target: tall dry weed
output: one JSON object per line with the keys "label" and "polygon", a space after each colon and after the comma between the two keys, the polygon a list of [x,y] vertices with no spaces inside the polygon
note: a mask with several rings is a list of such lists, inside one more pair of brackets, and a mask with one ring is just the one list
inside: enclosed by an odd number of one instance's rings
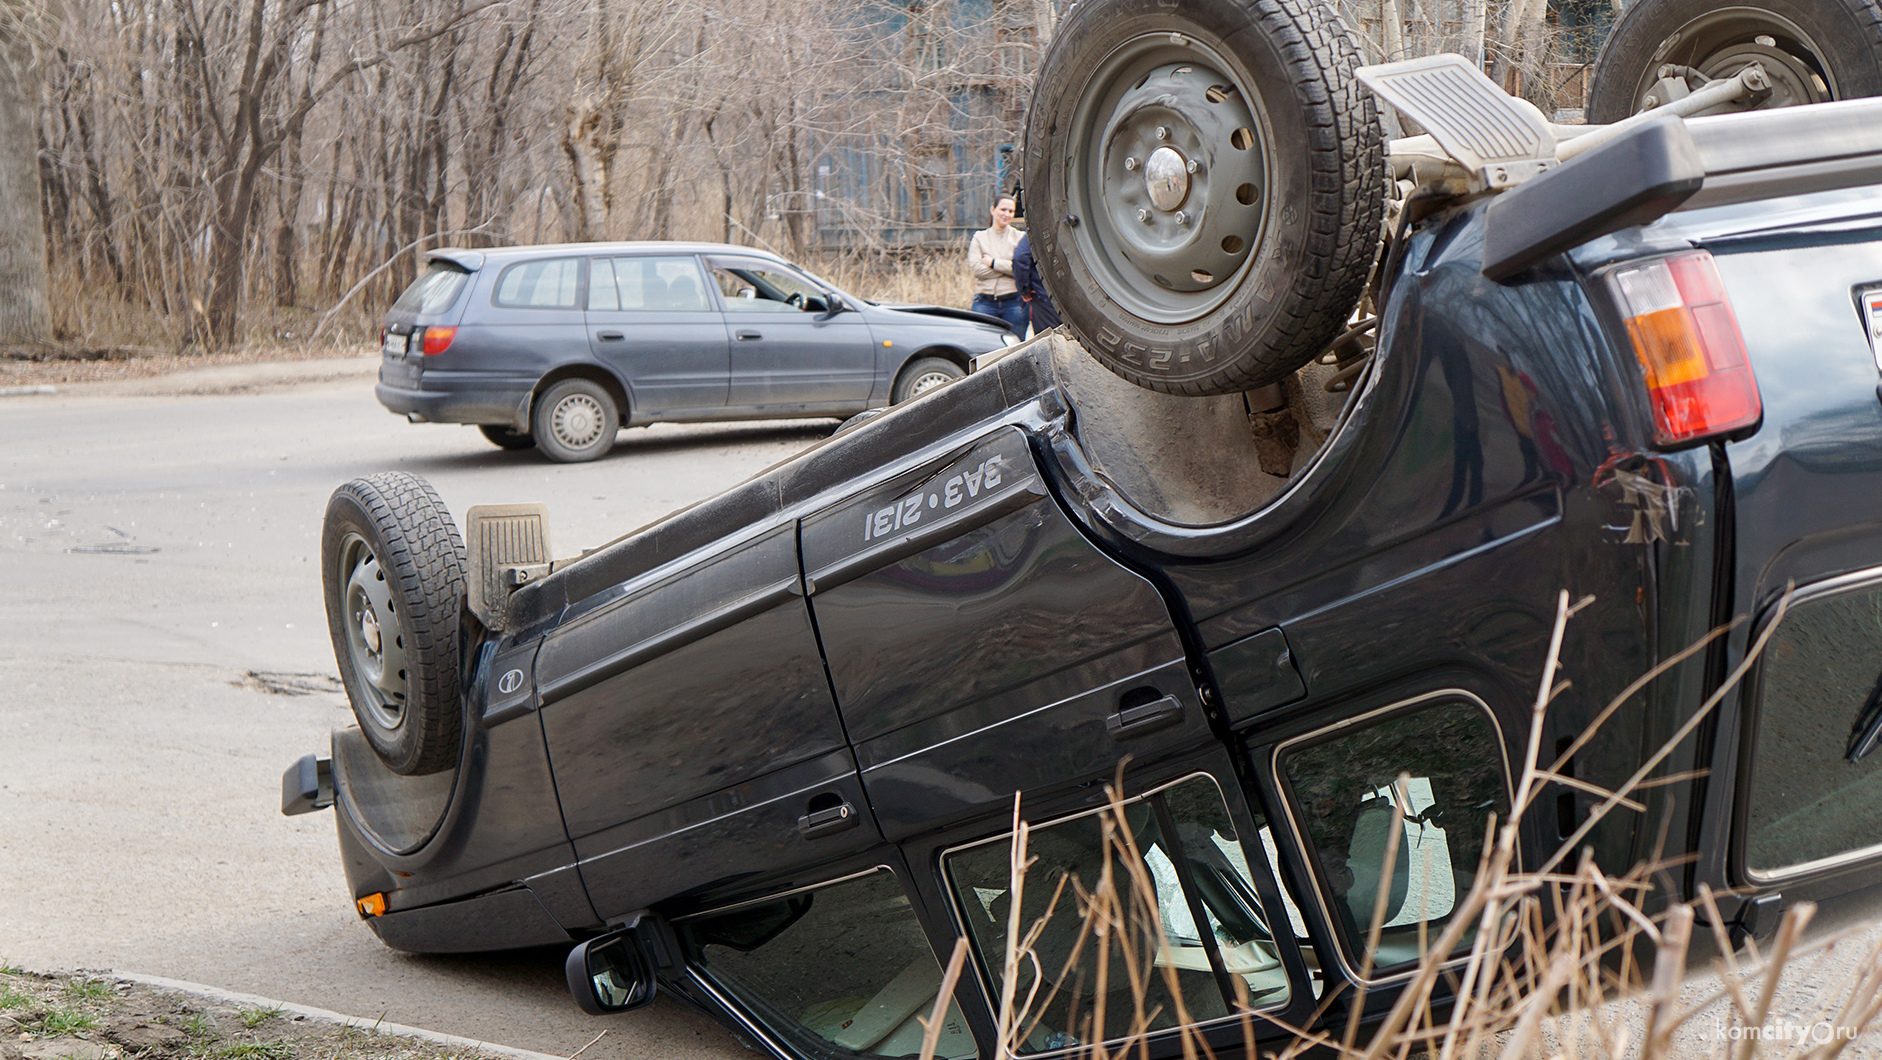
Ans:
{"label": "tall dry weed", "polygon": [[[1851,1050],[1874,1052],[1862,1036],[1882,1033],[1882,941],[1870,947],[1806,1007],[1803,1037],[1769,1034],[1773,1011],[1800,1011],[1797,1003],[1781,1004],[1780,985],[1825,973],[1821,963],[1851,932],[1803,943],[1815,906],[1800,901],[1787,910],[1768,946],[1736,941],[1710,890],[1651,915],[1664,864],[1643,864],[1618,877],[1605,874],[1580,843],[1600,820],[1616,812],[1645,813],[1636,792],[1695,777],[1652,775],[1745,676],[1778,626],[1789,598],[1720,688],[1619,788],[1607,791],[1565,775],[1564,765],[1634,694],[1729,630],[1723,627],[1656,667],[1621,692],[1552,764],[1540,759],[1546,711],[1568,684],[1557,680],[1561,642],[1569,620],[1591,597],[1572,604],[1563,592],[1508,820],[1492,820],[1476,879],[1382,1017],[1363,1024],[1364,997],[1323,996],[1313,1026],[1293,1027],[1275,1044],[1276,1019],[1250,1006],[1240,975],[1227,976],[1240,996],[1241,1051],[1287,1059],[1310,1053],[1352,1060],[1431,1058],[1642,1060],[1698,1055],[1725,1060],[1831,1060]],[[1056,888],[1072,887],[1081,924],[1071,955],[1056,968],[1045,967],[1035,946],[1059,906],[1059,893],[1031,925],[1020,922],[1021,897],[1028,882],[1030,830],[1015,802],[1009,918],[998,1019],[998,1057],[1016,1057],[1087,947],[1096,951],[1099,977],[1115,965],[1129,978],[1134,1005],[1122,1037],[1110,1032],[1101,982],[1069,1055],[1084,1060],[1118,1060],[1148,1053],[1143,1046],[1164,1014],[1147,1003],[1154,978],[1164,979],[1184,1060],[1213,1059],[1215,1052],[1183,1011],[1167,937],[1143,856],[1130,832],[1121,766],[1104,817],[1105,867],[1092,887],[1062,875]],[[1519,865],[1517,823],[1550,786],[1560,783],[1600,799],[1581,827],[1537,866]],[[1384,871],[1360,973],[1366,979],[1379,937],[1406,799],[1393,800],[1400,826],[1389,829]],[[922,1059],[933,1056],[934,1035],[967,956],[964,938],[952,954]],[[1709,978],[1688,980],[1689,960],[1703,931],[1718,955]],[[1319,1019],[1341,1001],[1351,1017]]]}

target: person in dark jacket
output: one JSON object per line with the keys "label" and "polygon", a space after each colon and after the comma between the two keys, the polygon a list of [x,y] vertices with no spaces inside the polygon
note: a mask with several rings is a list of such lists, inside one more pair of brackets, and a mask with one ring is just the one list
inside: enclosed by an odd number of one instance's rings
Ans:
{"label": "person in dark jacket", "polygon": [[1012,272],[1014,281],[1023,302],[1029,310],[1032,332],[1035,336],[1060,325],[1061,320],[1044,285],[1035,263],[1028,235],[1022,235],[1012,257]]}

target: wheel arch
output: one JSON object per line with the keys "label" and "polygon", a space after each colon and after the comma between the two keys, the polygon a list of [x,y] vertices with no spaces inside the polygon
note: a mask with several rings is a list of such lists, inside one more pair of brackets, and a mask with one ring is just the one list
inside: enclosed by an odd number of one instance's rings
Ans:
{"label": "wheel arch", "polygon": [[894,377],[894,383],[900,383],[910,366],[923,359],[936,358],[949,361],[959,367],[965,372],[971,371],[972,356],[961,348],[941,343],[923,347],[905,356],[898,365]]}
{"label": "wheel arch", "polygon": [[630,389],[612,370],[593,362],[570,362],[551,369],[538,380],[516,412],[516,428],[527,433],[538,400],[546,390],[557,383],[574,378],[588,379],[603,387],[616,403],[622,426],[628,425],[631,419],[633,403]]}

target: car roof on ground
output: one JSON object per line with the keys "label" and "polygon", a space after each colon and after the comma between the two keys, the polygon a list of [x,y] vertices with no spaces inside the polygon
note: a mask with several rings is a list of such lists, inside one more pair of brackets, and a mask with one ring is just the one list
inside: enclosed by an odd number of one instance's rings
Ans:
{"label": "car roof on ground", "polygon": [[474,271],[486,265],[506,264],[516,260],[561,254],[723,254],[732,253],[784,261],[779,255],[759,248],[729,244],[674,241],[610,241],[519,245],[487,248],[446,247],[426,252],[426,260],[444,260]]}

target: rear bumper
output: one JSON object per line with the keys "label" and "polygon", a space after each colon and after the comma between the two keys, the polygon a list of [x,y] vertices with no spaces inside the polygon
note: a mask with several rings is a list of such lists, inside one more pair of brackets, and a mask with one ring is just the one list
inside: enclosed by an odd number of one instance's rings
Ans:
{"label": "rear bumper", "polygon": [[519,418],[527,415],[527,402],[535,384],[533,379],[456,377],[437,378],[445,373],[430,373],[411,384],[387,383],[383,373],[375,388],[375,396],[384,407],[415,422],[490,424],[516,426]]}

